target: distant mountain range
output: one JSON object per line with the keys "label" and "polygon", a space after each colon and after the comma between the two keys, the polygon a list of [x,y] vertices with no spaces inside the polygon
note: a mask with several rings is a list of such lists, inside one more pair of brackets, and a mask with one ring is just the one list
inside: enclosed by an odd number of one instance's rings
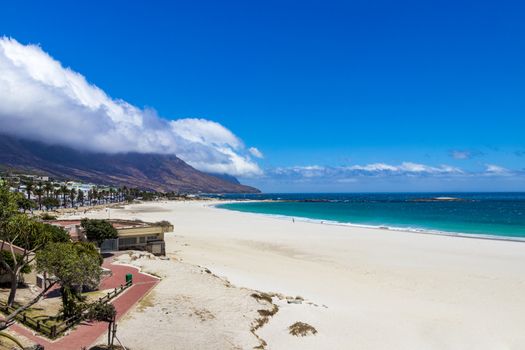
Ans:
{"label": "distant mountain range", "polygon": [[235,177],[223,174],[207,174],[197,170],[174,155],[130,153],[112,154],[95,153],[77,150],[62,146],[49,145],[41,142],[25,140],[5,135],[0,135],[0,167],[10,169],[51,176],[58,179],[80,180],[97,184],[109,184],[119,186],[138,187],[144,189],[166,192],[171,191],[187,193],[203,192],[208,193],[258,193],[258,189],[240,184]]}

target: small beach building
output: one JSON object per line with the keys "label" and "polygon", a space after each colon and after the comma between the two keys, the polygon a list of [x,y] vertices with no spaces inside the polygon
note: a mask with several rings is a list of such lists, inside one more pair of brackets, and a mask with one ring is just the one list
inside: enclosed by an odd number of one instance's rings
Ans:
{"label": "small beach building", "polygon": [[[165,250],[164,233],[173,231],[173,225],[163,225],[139,221],[123,220],[109,220],[113,227],[117,230],[118,238],[114,239],[108,239],[103,242],[100,247],[102,252],[123,250],[142,250],[147,251],[155,255],[165,255]],[[55,220],[48,223],[59,226],[61,226],[69,232],[70,236],[73,241],[87,241],[84,230],[82,229],[80,220]]]}

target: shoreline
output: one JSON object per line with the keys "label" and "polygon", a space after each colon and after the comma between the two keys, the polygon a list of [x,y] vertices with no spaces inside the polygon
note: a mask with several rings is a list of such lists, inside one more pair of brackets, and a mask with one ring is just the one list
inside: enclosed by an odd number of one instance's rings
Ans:
{"label": "shoreline", "polygon": [[210,207],[220,210],[234,211],[235,212],[267,217],[282,220],[288,220],[293,219],[297,221],[318,224],[323,224],[344,227],[351,227],[376,230],[377,229],[388,231],[442,236],[464,238],[504,241],[518,242],[525,243],[525,237],[517,237],[500,235],[447,231],[419,228],[411,228],[382,225],[373,225],[361,224],[323,219],[316,219],[305,217],[280,214],[276,214],[260,213],[220,207],[221,205],[233,203],[246,203],[269,202],[282,202],[277,200],[227,200],[227,201],[210,205]]}
{"label": "shoreline", "polygon": [[[310,222],[282,220],[257,214],[218,209],[212,206],[225,201],[187,202],[170,201],[127,205],[122,209],[112,210],[112,217],[155,221],[166,219],[174,224],[175,232],[166,236],[166,251],[169,258],[198,267],[232,283],[228,290],[256,290],[276,296],[293,296],[298,299],[272,298],[279,309],[256,333],[272,349],[343,349],[350,348],[383,349],[387,343],[390,349],[494,348],[522,348],[525,343],[525,316],[521,311],[525,306],[525,278],[521,270],[525,262],[525,245],[510,241],[474,239],[465,240],[450,239],[442,235],[416,234],[412,232],[391,232],[379,229],[317,224]],[[231,307],[221,293],[210,291],[200,281],[202,272],[187,277],[181,285],[179,272],[168,276],[154,290],[155,299],[147,298],[157,316],[175,313],[182,319],[192,310],[182,312],[182,306],[169,300],[182,297],[173,286],[194,286],[194,291],[182,293],[187,296],[199,293],[199,307],[217,311],[213,314],[228,326],[207,328],[215,336],[236,332],[247,341],[245,323],[230,323],[244,313]],[[134,321],[120,323],[119,329],[132,340],[134,334],[156,326],[143,317],[145,311],[138,308],[130,314]],[[163,329],[166,345],[179,340],[189,344],[200,344],[202,333],[190,332],[174,335],[171,328]],[[314,327],[319,333],[304,337],[295,337],[289,334],[288,327],[299,320]],[[167,261],[168,271],[184,268],[173,261]],[[209,327],[213,321],[208,319],[193,326]],[[237,300],[236,305],[245,305],[245,297]],[[213,343],[202,349],[214,349]],[[92,217],[98,213],[88,213]]]}

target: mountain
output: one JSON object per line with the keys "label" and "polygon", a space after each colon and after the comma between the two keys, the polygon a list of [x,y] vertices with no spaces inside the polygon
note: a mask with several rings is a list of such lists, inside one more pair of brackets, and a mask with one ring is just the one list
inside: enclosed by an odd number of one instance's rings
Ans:
{"label": "mountain", "polygon": [[130,153],[108,154],[80,151],[63,146],[49,145],[41,142],[22,139],[0,134],[0,166],[8,168],[51,176],[58,179],[73,179],[91,183],[133,187],[164,192],[173,191],[181,193],[258,193],[258,189],[240,184],[235,178],[219,176],[204,173],[195,169],[174,155]]}
{"label": "mountain", "polygon": [[239,180],[235,177],[231,175],[223,173],[212,173],[208,172],[207,174],[212,176],[217,177],[228,182],[235,184],[240,184]]}

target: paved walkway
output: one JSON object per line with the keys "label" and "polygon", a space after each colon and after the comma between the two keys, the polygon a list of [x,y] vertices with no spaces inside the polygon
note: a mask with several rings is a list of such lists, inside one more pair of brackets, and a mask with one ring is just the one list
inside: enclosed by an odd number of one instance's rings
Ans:
{"label": "paved walkway", "polygon": [[[133,274],[133,285],[112,301],[117,311],[117,321],[120,319],[161,280],[154,277],[139,272],[137,268],[126,266],[111,264],[112,257],[105,260],[103,266],[112,270],[112,276],[106,278],[102,281],[100,290],[115,288],[125,283],[125,276],[128,272]],[[85,347],[89,349],[102,334],[107,333],[107,323],[103,322],[86,322],[79,325],[67,335],[62,337],[55,341],[36,335],[33,331],[18,324],[11,326],[10,329],[31,340],[44,346],[46,350],[80,350]]]}

